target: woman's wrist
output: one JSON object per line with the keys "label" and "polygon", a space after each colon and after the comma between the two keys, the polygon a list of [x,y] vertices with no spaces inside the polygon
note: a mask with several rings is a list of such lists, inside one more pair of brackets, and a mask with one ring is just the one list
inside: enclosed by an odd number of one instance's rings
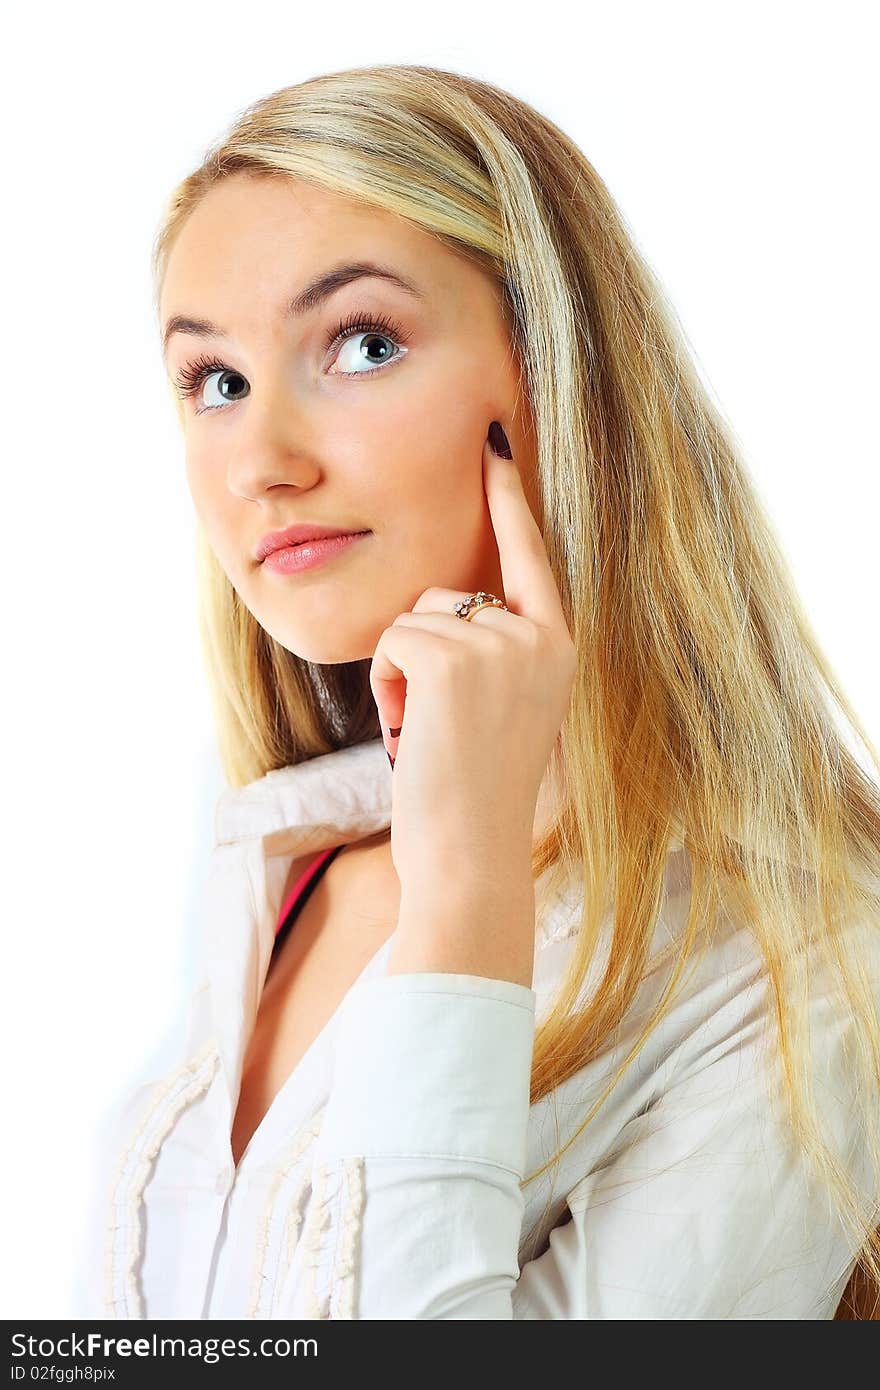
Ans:
{"label": "woman's wrist", "polygon": [[420,878],[418,885],[402,885],[398,923],[386,969],[387,974],[435,972],[469,974],[510,981],[532,987],[535,937],[535,892],[530,853],[499,863],[488,864],[468,861],[466,846],[456,863],[442,875]]}

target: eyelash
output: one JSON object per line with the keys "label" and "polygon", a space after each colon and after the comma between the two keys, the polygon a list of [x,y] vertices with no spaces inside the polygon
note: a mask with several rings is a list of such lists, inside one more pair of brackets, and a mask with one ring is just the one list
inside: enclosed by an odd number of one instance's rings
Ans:
{"label": "eyelash", "polygon": [[[322,349],[325,353],[355,334],[377,333],[394,341],[397,346],[405,346],[409,337],[400,324],[383,314],[365,314],[361,311],[354,311],[332,329],[325,338]],[[175,382],[179,394],[183,399],[196,394],[207,377],[215,372],[231,370],[226,363],[214,357],[202,356],[182,368]],[[348,378],[368,377],[388,366],[387,361],[362,372],[339,374]],[[216,406],[196,407],[195,413],[199,414],[221,408]]]}

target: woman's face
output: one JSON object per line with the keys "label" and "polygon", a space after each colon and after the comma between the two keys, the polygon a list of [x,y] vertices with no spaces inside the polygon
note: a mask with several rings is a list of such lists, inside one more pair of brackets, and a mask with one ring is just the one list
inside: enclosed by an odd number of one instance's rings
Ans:
{"label": "woman's face", "polygon": [[[220,564],[254,618],[286,649],[315,663],[337,663],[372,657],[381,633],[431,585],[503,595],[500,565],[482,480],[482,453],[489,423],[498,419],[507,435],[535,516],[533,430],[498,291],[481,269],[408,222],[303,183],[238,174],[214,186],[184,224],[168,260],[160,304],[163,332],[173,316],[212,324],[214,333],[172,332],[166,346],[168,374],[177,382],[204,358],[207,372],[183,404],[187,477],[199,519]],[[265,533],[302,523],[370,533],[314,568],[281,575],[259,562],[254,551]],[[284,307],[317,277],[351,262],[374,263],[407,279],[418,294],[374,275],[355,277],[295,316]],[[361,326],[338,340],[345,324]]]}

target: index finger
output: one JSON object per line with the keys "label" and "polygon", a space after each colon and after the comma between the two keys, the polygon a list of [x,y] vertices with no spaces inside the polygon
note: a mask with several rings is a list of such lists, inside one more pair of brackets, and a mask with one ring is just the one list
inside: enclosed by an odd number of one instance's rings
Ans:
{"label": "index finger", "polygon": [[487,438],[483,451],[483,467],[484,485],[499,552],[505,599],[511,610],[549,628],[566,625],[560,597],[540,529],[530,509],[516,462],[497,456]]}

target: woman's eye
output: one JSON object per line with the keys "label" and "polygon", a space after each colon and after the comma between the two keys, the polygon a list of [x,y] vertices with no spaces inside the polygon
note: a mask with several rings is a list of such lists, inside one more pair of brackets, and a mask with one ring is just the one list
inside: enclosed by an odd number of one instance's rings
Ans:
{"label": "woman's eye", "polygon": [[[333,359],[334,369],[327,374],[355,377],[372,375],[406,354],[408,350],[403,344],[409,336],[399,325],[381,316],[378,321],[372,321],[360,315],[353,315],[333,331],[325,343],[325,351],[335,352]],[[216,358],[203,357],[183,368],[175,383],[181,398],[195,397],[195,414],[201,414],[237,403],[250,393],[250,385],[245,377]]]}
{"label": "woman's eye", "polygon": [[[249,393],[250,387],[242,374],[214,359],[201,358],[182,369],[175,383],[181,398],[194,397],[197,402],[194,413],[221,408],[225,404],[233,404]],[[201,389],[210,383],[220,393],[219,397],[202,404],[212,392]],[[221,378],[215,385],[213,378]]]}
{"label": "woman's eye", "polygon": [[[205,409],[214,409],[221,405],[234,403],[249,394],[250,387],[243,375],[233,369],[223,368],[202,373],[202,383],[204,388],[201,399]],[[212,400],[212,391],[217,393]]]}
{"label": "woman's eye", "polygon": [[406,349],[398,345],[389,335],[372,330],[353,334],[344,341],[336,357],[336,363],[341,375],[358,375],[371,372],[406,353]]}

